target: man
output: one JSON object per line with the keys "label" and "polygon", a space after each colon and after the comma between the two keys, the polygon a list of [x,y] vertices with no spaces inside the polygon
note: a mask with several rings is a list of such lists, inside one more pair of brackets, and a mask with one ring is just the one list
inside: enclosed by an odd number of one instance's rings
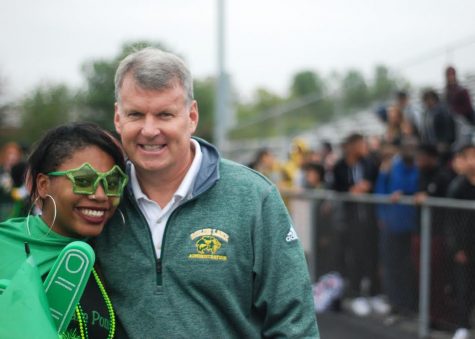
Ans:
{"label": "man", "polygon": [[[346,202],[340,205],[341,212],[336,212],[337,218],[336,228],[340,239],[339,243],[340,255],[338,259],[343,274],[348,280],[347,295],[354,298],[350,306],[353,312],[361,316],[368,316],[371,310],[369,295],[375,296],[378,291],[377,266],[377,229],[372,206],[362,203]],[[353,194],[371,193],[377,174],[377,168],[368,158],[368,147],[364,136],[358,133],[352,133],[345,140],[343,146],[344,150],[342,158],[338,160],[333,169],[333,189],[340,192],[349,192]]]}
{"label": "man", "polygon": [[475,122],[474,110],[473,109],[469,93],[467,89],[459,84],[456,75],[456,71],[454,67],[450,66],[446,68],[446,79],[445,98],[449,107],[451,113],[458,116],[462,117],[471,124],[473,125]]}
{"label": "man", "polygon": [[402,112],[403,116],[403,123],[402,121],[403,126],[404,134],[414,135],[418,135],[419,131],[419,116],[410,103],[409,94],[405,91],[401,90],[396,92],[395,106]]}
{"label": "man", "polygon": [[309,278],[302,248],[276,187],[263,177],[245,167],[220,158],[216,149],[205,141],[191,137],[197,127],[199,116],[197,103],[193,99],[192,80],[189,70],[178,57],[156,49],[148,48],[129,55],[120,63],[115,76],[116,100],[114,122],[129,160],[130,183],[119,207],[123,211],[124,226],[119,213],[96,243],[96,252],[108,284],[113,305],[130,338],[248,338],[273,337],[318,338]]}
{"label": "man", "polygon": [[422,96],[422,99],[425,109],[423,113],[421,131],[420,135],[422,143],[427,144],[435,145],[441,157],[443,165],[447,162],[450,156],[450,150],[452,145],[456,140],[456,126],[453,118],[445,109],[440,102],[438,94],[433,90],[430,89],[425,91]]}
{"label": "man", "polygon": [[[474,247],[475,243],[475,234],[473,231],[473,222],[475,215],[474,210],[451,210],[449,216],[447,226],[449,249],[453,272],[453,283],[454,287],[456,326],[458,328],[453,338],[460,339],[469,338],[470,321],[473,304],[472,294],[473,288],[473,278],[475,255]],[[465,162],[463,174],[453,180],[448,189],[448,198],[467,200],[475,200],[475,145],[470,142],[464,144],[459,148],[458,152]]]}
{"label": "man", "polygon": [[[449,320],[450,312],[447,311],[450,306],[448,299],[446,284],[448,279],[447,268],[448,266],[446,250],[447,246],[446,232],[447,224],[447,209],[439,208],[431,208],[431,263],[430,314],[431,324],[434,326],[444,326]],[[449,184],[453,177],[452,173],[444,166],[440,166],[439,153],[434,145],[424,144],[420,144],[416,153],[415,164],[419,171],[419,188],[414,197],[416,203],[423,203],[429,197],[446,197]],[[417,249],[416,253],[420,252],[420,234],[413,235],[413,245]],[[416,274],[420,274],[418,268]]]}
{"label": "man", "polygon": [[[380,242],[379,247],[381,251],[383,292],[388,296],[391,307],[391,313],[384,322],[391,325],[400,316],[411,312],[415,308],[414,281],[414,276],[411,258],[411,243],[413,234],[417,229],[417,212],[415,207],[396,204],[378,206],[377,211],[380,234]],[[393,202],[397,203],[402,195],[413,195],[419,190],[419,171],[415,163],[415,158],[417,147],[417,140],[413,137],[407,137],[402,140],[399,153],[390,162],[384,161],[381,165],[374,191],[378,194],[390,195]]]}

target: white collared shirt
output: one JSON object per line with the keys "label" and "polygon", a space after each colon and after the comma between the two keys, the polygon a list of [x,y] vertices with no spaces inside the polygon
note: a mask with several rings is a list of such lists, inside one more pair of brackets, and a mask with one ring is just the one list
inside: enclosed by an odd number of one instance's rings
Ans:
{"label": "white collared shirt", "polygon": [[202,152],[199,144],[196,140],[191,139],[192,145],[194,146],[195,154],[191,165],[181,183],[171,199],[163,209],[154,201],[148,198],[142,190],[138,181],[135,168],[131,163],[130,174],[131,186],[137,203],[141,211],[145,217],[152,234],[152,238],[155,248],[157,258],[160,258],[163,237],[166,224],[171,214],[192,191],[202,160]]}

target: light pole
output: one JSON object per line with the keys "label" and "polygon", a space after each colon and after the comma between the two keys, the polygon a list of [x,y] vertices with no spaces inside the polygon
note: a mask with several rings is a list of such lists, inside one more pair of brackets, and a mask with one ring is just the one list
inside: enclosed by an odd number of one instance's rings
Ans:
{"label": "light pole", "polygon": [[226,148],[227,132],[229,125],[229,91],[228,80],[225,65],[225,0],[217,0],[217,45],[218,67],[218,74],[216,86],[215,111],[214,138],[214,142],[223,154]]}

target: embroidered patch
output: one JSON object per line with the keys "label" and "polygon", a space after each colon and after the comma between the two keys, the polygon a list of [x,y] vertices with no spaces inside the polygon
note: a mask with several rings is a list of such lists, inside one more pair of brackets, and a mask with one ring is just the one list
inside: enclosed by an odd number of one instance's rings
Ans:
{"label": "embroidered patch", "polygon": [[193,253],[189,254],[188,258],[193,259],[203,259],[214,260],[227,261],[227,256],[219,253],[223,246],[227,244],[229,240],[229,235],[224,232],[217,229],[205,228],[207,229],[201,229],[192,233],[190,236],[192,241],[194,241],[197,253]]}
{"label": "embroidered patch", "polygon": [[287,235],[286,237],[286,241],[289,242],[299,239],[298,238],[297,234],[293,226],[291,226],[290,230]]}

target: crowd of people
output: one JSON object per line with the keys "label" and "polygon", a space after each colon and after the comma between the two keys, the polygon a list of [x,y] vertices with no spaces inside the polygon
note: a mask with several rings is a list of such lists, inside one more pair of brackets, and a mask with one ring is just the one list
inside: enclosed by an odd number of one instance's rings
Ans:
{"label": "crowd of people", "polygon": [[[261,150],[250,166],[267,176],[282,188],[328,189],[352,194],[371,193],[389,196],[391,204],[366,204],[350,202],[319,201],[317,205],[318,235],[317,257],[319,276],[334,270],[342,273],[346,281],[345,296],[350,298],[349,308],[359,315],[367,315],[373,310],[385,314],[385,322],[390,325],[403,317],[411,316],[417,312],[420,229],[420,211],[417,206],[429,197],[440,197],[470,200],[475,199],[475,145],[470,134],[460,135],[460,125],[471,131],[474,121],[474,113],[468,91],[458,83],[454,67],[448,67],[446,71],[446,88],[441,92],[428,88],[420,94],[422,106],[419,110],[411,104],[409,94],[403,91],[397,92],[392,102],[377,109],[377,114],[386,125],[383,135],[366,136],[356,133],[347,136],[339,146],[325,142],[316,150],[311,149],[301,140],[294,141],[287,161],[280,163],[270,150]],[[432,208],[432,227],[431,304],[430,313],[432,326],[455,331],[454,339],[467,338],[472,307],[475,253],[475,233],[470,228],[471,217],[475,211]],[[413,196],[414,205],[397,204],[401,196]]]}

